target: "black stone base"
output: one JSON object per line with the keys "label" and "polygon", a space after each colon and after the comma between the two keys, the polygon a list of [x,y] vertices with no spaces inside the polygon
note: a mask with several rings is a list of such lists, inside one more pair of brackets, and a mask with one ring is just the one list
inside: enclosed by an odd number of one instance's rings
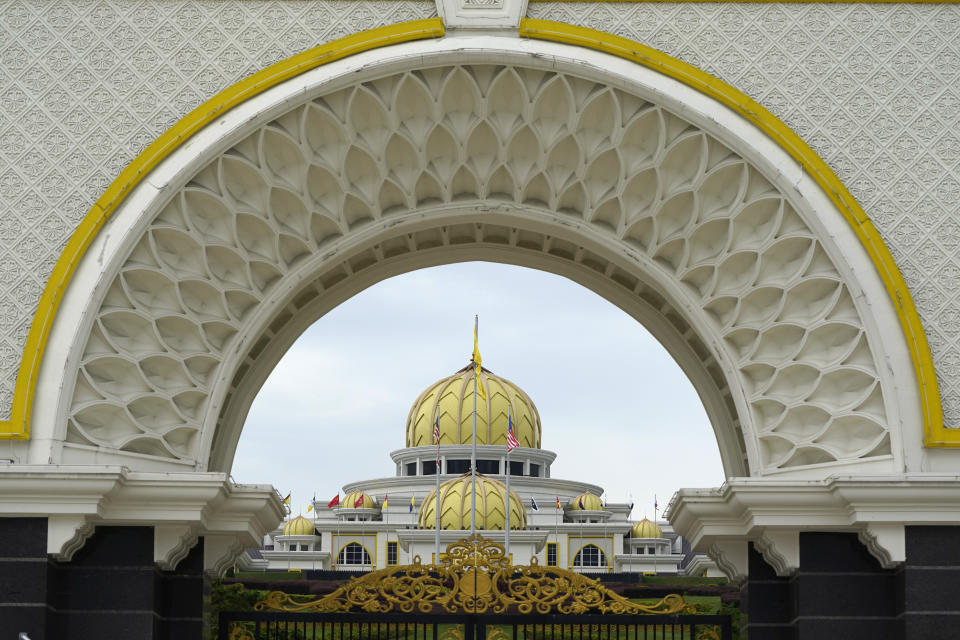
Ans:
{"label": "black stone base", "polygon": [[780,578],[751,545],[749,559],[749,577],[742,589],[742,608],[748,619],[744,627],[749,640],[809,640],[825,638],[842,638],[846,640],[913,640],[960,637],[960,599],[956,594],[960,584],[960,527],[907,526],[906,531],[906,564],[898,570],[886,570],[870,555],[853,533],[804,532],[800,534],[800,568],[789,578]]}
{"label": "black stone base", "polygon": [[171,573],[160,571],[153,562],[154,535],[152,527],[99,527],[71,562],[59,563],[48,559],[46,552],[46,518],[0,518],[0,629],[12,638],[25,631],[32,640],[101,640],[105,638],[168,639],[201,640],[203,628],[203,545],[201,540]]}

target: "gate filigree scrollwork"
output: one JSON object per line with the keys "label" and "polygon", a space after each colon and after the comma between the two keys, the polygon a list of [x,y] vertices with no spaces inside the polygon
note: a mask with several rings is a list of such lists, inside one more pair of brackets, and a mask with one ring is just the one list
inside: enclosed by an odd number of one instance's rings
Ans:
{"label": "gate filigree scrollwork", "polygon": [[670,614],[695,612],[678,594],[669,594],[653,606],[634,603],[603,586],[600,581],[565,569],[541,566],[534,557],[529,565],[511,565],[502,546],[475,533],[450,545],[439,564],[423,565],[417,557],[413,564],[383,569],[352,580],[335,591],[318,599],[307,600],[275,590],[255,606],[255,610],[335,612],[357,611],[376,612],[430,612],[441,610],[451,613],[503,613],[514,610],[520,613],[542,613],[580,614],[592,612],[619,614]]}

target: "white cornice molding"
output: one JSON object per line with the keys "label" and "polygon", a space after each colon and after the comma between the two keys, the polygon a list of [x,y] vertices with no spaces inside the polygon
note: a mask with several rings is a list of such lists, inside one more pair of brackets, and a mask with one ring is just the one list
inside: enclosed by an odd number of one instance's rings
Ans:
{"label": "white cornice molding", "polygon": [[746,575],[738,561],[722,559],[725,553],[720,543],[734,539],[753,541],[768,563],[781,575],[790,575],[799,565],[798,532],[803,531],[854,531],[871,553],[886,568],[896,567],[905,560],[904,527],[910,525],[960,525],[960,474],[926,473],[902,473],[864,476],[847,475],[807,481],[754,478],[733,478],[717,489],[682,489],[675,494],[666,515],[676,531],[688,539],[694,549],[707,551],[725,572]]}
{"label": "white cornice molding", "polygon": [[[198,537],[203,536],[209,541],[214,535],[223,538],[219,545],[224,550],[258,546],[264,534],[274,529],[285,513],[279,496],[270,485],[240,485],[232,483],[224,473],[201,473],[137,472],[118,466],[101,467],[41,465],[0,466],[0,516],[42,516],[48,519],[48,553],[59,560],[69,561],[99,524],[153,526],[155,530],[155,560],[163,570],[173,569],[195,544]],[[236,544],[226,542],[226,538],[232,538]]]}

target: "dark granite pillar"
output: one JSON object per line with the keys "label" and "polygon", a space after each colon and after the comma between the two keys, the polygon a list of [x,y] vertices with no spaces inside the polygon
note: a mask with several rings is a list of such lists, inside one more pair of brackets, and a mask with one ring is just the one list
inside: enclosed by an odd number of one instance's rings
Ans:
{"label": "dark granite pillar", "polygon": [[905,640],[925,640],[933,638],[950,638],[960,636],[960,550],[960,526],[906,526],[905,530],[906,562],[900,574],[901,610]]}
{"label": "dark granite pillar", "polygon": [[855,533],[800,532],[799,536],[800,552],[800,567],[793,579],[795,603],[796,640],[839,638],[846,640],[900,640],[902,632],[897,616],[897,572],[883,569],[860,542]]}
{"label": "dark granite pillar", "polygon": [[48,588],[50,580],[51,566],[47,554],[47,518],[0,518],[0,632],[11,638],[17,638],[20,632],[25,632],[33,640],[46,640],[56,638],[49,630],[51,611],[48,601]]}
{"label": "dark granite pillar", "polygon": [[203,598],[205,585],[203,571],[203,538],[198,542],[172,572],[163,572],[162,577],[161,602],[159,614],[162,618],[160,640],[201,640],[203,633]]}
{"label": "dark granite pillar", "polygon": [[152,527],[106,527],[97,527],[96,531],[69,563],[57,563],[57,577],[55,589],[51,592],[51,601],[57,611],[58,626],[69,640],[92,640],[106,638],[157,638],[159,629],[160,576],[153,562],[154,533]]}
{"label": "dark granite pillar", "polygon": [[750,542],[748,561],[748,580],[741,590],[741,608],[746,614],[746,623],[743,628],[750,640],[793,640],[793,594],[790,578],[778,577],[773,569]]}

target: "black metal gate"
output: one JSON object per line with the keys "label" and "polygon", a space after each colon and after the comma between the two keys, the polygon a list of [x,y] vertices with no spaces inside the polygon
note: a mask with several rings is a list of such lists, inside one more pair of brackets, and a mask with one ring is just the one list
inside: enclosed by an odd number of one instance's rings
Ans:
{"label": "black metal gate", "polygon": [[299,613],[265,611],[261,612],[222,612],[219,619],[219,640],[732,640],[731,622],[729,616],[711,615],[609,615],[501,614],[333,613]]}

